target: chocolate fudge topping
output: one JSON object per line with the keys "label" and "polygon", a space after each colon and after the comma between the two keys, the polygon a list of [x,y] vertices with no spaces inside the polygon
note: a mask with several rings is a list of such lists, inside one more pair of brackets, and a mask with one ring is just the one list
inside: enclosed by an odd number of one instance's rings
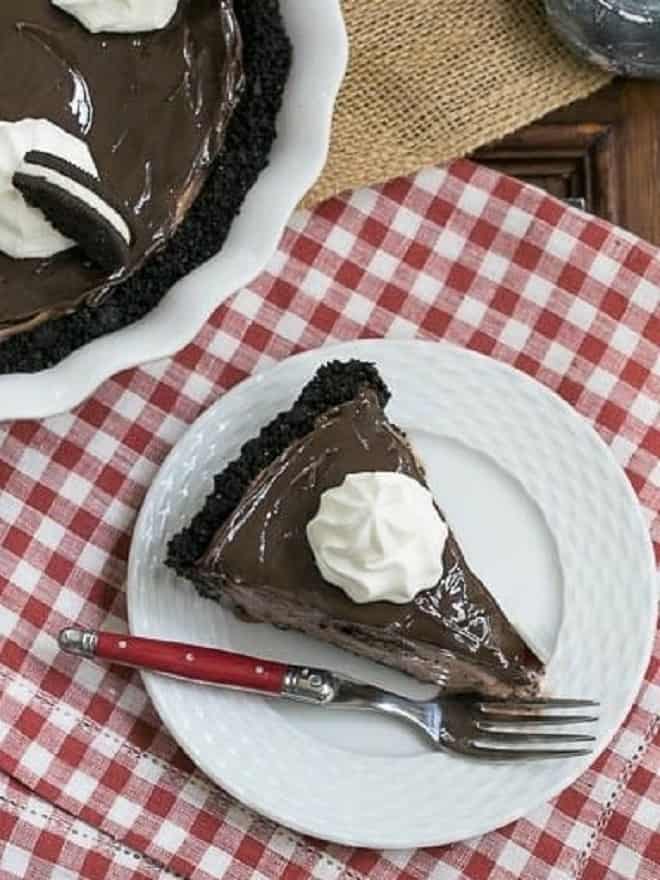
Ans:
{"label": "chocolate fudge topping", "polygon": [[268,590],[297,609],[312,608],[329,621],[340,621],[343,626],[361,626],[460,655],[496,671],[498,678],[514,682],[527,679],[529,670],[540,670],[541,666],[509,623],[493,598],[469,568],[451,531],[443,552],[444,574],[435,588],[421,592],[412,602],[403,605],[386,602],[355,604],[340,589],[326,582],[320,575],[306,537],[306,524],[316,514],[323,491],[341,484],[348,473],[367,471],[399,471],[425,484],[423,470],[403,436],[389,422],[374,391],[365,388],[354,400],[332,409],[318,418],[314,430],[288,447],[251,485],[233,512],[216,533],[197,570],[207,577],[220,576],[231,598],[235,588],[244,595],[250,595],[245,589]]}
{"label": "chocolate fudge topping", "polygon": [[0,337],[27,328],[85,302],[98,301],[112,285],[124,279],[142,263],[148,254],[167,240],[198,193],[221,146],[226,124],[240,95],[242,81],[241,40],[230,0],[182,0],[173,21],[163,30],[139,35],[90,34],[80,23],[45,0],[5,0],[0,5],[0,62],[3,72],[0,88],[0,119],[11,122],[26,118],[46,118],[88,143],[102,179],[114,193],[130,223],[134,237],[127,266],[109,278],[75,248],[43,260],[18,260],[0,253]]}

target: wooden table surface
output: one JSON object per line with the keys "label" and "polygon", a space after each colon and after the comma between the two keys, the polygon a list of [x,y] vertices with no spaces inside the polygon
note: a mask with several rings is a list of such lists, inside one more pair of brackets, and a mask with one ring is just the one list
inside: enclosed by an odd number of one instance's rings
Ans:
{"label": "wooden table surface", "polygon": [[562,198],[582,199],[586,209],[619,224],[655,244],[660,244],[660,83],[636,80],[617,80],[588,98],[554,112],[541,120],[495,144],[477,151],[475,158],[481,162],[535,184]]}

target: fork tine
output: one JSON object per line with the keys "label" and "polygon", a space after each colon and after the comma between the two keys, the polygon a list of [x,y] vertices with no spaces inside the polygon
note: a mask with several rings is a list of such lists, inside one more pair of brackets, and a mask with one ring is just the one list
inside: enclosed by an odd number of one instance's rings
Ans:
{"label": "fork tine", "polygon": [[556,715],[504,713],[482,713],[476,722],[481,730],[490,730],[503,725],[564,725],[594,722],[598,720],[598,716],[580,715]]}
{"label": "fork tine", "polygon": [[[511,744],[544,743],[553,744],[584,742],[594,742],[596,737],[586,734],[540,733],[520,733],[487,729],[484,732],[483,740],[493,743],[501,742]],[[477,727],[481,732],[482,728],[478,722]]]}
{"label": "fork tine", "polygon": [[564,758],[582,756],[591,754],[591,749],[560,750],[556,749],[520,749],[492,748],[472,744],[470,748],[466,749],[467,753],[483,759],[507,761],[535,760],[553,758]]}
{"label": "fork tine", "polygon": [[535,700],[509,701],[479,701],[475,703],[476,708],[483,712],[496,713],[500,711],[521,712],[529,709],[540,710],[547,708],[582,708],[597,707],[600,705],[598,701],[575,699],[537,699]]}

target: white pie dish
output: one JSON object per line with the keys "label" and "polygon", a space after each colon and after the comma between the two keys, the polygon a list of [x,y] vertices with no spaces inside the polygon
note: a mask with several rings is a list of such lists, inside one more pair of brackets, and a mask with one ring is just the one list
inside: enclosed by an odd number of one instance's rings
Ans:
{"label": "white pie dish", "polygon": [[322,170],[327,155],[334,102],[346,68],[348,44],[339,0],[323,0],[310,16],[307,0],[280,0],[284,23],[293,44],[293,62],[277,122],[278,134],[266,167],[248,194],[221,251],[174,286],[155,309],[139,321],[81,347],[52,368],[32,374],[17,373],[0,376],[0,419],[42,418],[71,409],[93,393],[102,382],[119,371],[174,354],[193,338],[211,314],[230,294],[250,282],[263,269],[274,252],[289,216]]}

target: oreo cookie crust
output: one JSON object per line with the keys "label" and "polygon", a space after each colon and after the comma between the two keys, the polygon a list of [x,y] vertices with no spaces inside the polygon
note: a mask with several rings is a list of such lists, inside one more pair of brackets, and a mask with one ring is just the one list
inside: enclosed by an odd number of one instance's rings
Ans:
{"label": "oreo cookie crust", "polygon": [[84,306],[71,314],[0,342],[0,374],[38,371],[49,368],[86,343],[134,323],[154,308],[175,282],[219,251],[245,196],[265,166],[276,134],[275,124],[290,66],[292,50],[281,18],[278,0],[262,0],[258,4],[245,0],[235,0],[234,4],[244,43],[245,91],[228,127],[224,146],[206,185],[165,249],[155,255],[129,279],[116,287],[104,302],[97,306]]}

